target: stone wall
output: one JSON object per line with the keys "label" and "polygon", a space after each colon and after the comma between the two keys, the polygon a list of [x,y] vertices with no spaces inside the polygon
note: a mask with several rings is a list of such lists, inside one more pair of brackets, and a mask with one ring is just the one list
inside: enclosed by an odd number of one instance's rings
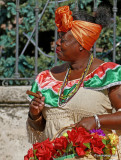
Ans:
{"label": "stone wall", "polygon": [[27,99],[26,90],[30,89],[30,86],[17,86],[13,87],[0,87],[0,159],[3,160],[22,160],[24,159],[24,155],[27,153],[28,149],[32,147],[32,145],[28,143],[26,129],[26,122],[28,111],[29,103]]}

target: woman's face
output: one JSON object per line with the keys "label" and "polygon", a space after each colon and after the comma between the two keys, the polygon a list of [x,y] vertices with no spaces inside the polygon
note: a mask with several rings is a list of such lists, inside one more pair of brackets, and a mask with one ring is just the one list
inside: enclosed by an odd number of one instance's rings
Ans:
{"label": "woman's face", "polygon": [[65,61],[71,61],[69,62],[77,60],[78,55],[77,57],[77,55],[79,51],[79,47],[81,47],[80,45],[73,36],[71,32],[71,31],[66,32],[68,33],[60,32],[59,34],[59,38],[56,43],[57,47],[56,48],[56,52],[59,59]]}

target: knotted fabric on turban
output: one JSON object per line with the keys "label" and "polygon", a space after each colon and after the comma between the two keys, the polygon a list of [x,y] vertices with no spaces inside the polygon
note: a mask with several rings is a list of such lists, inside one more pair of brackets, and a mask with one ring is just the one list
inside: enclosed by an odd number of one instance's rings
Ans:
{"label": "knotted fabric on turban", "polygon": [[89,51],[91,49],[95,42],[98,38],[101,32],[102,28],[102,26],[101,25],[85,21],[77,20],[75,20],[73,21],[72,13],[69,8],[69,6],[61,6],[63,7],[59,7],[55,12],[55,21],[56,25],[58,28],[58,32],[68,32],[70,29],[73,35],[76,39],[82,46],[83,47],[87,50]]}

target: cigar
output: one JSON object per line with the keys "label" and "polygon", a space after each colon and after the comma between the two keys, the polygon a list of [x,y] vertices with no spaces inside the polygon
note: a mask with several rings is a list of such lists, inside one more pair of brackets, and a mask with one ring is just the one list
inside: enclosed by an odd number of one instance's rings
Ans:
{"label": "cigar", "polygon": [[41,98],[40,97],[38,94],[28,90],[27,89],[26,94],[33,96],[37,98]]}

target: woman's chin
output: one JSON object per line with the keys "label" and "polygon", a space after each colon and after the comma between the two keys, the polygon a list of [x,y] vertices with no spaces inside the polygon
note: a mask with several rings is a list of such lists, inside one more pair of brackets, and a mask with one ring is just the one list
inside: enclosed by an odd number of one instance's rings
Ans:
{"label": "woman's chin", "polygon": [[62,61],[69,61],[59,56],[57,56],[58,59]]}
{"label": "woman's chin", "polygon": [[55,53],[57,54],[57,58],[60,60],[65,61],[69,61],[63,57],[62,53]]}
{"label": "woman's chin", "polygon": [[57,58],[60,60],[62,60],[62,55],[58,53],[55,54],[57,54]]}

